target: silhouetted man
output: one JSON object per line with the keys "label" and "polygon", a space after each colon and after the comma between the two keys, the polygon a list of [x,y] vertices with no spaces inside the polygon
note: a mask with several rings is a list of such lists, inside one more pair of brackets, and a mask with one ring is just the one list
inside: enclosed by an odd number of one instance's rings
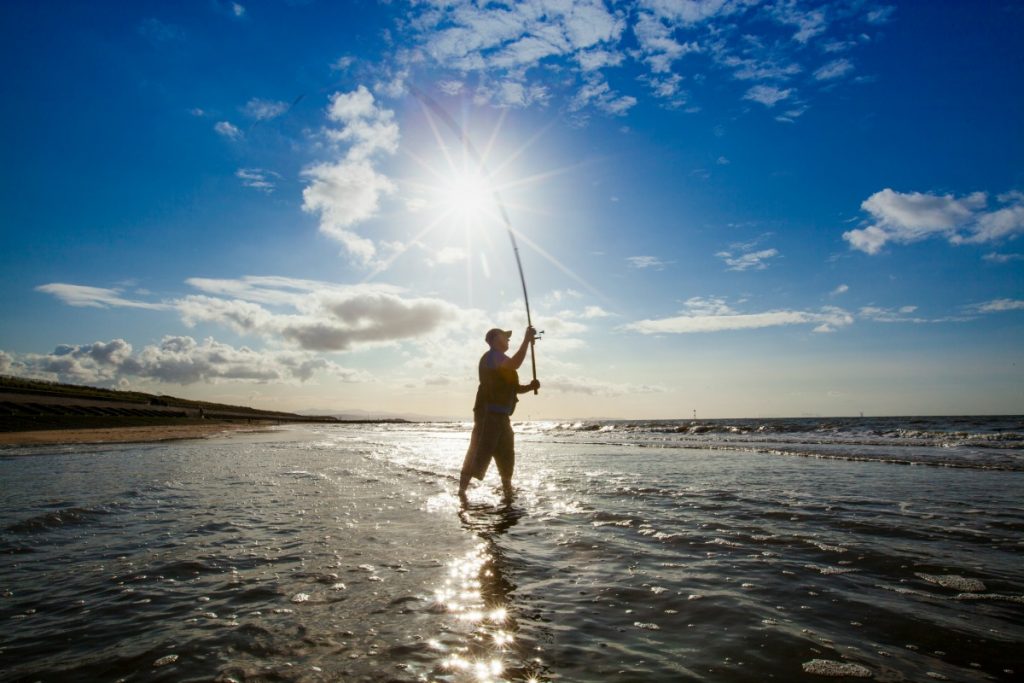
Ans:
{"label": "silhouetted man", "polygon": [[520,385],[517,372],[523,362],[530,344],[536,337],[535,329],[528,326],[520,347],[512,357],[506,356],[512,332],[495,328],[488,331],[484,339],[490,348],[481,358],[478,367],[479,385],[474,406],[474,426],[469,447],[463,465],[460,478],[459,495],[463,498],[471,478],[483,479],[492,458],[496,462],[501,479],[505,500],[512,498],[512,479],[515,461],[513,432],[510,421],[520,394],[539,389],[540,383],[535,379],[527,385]]}

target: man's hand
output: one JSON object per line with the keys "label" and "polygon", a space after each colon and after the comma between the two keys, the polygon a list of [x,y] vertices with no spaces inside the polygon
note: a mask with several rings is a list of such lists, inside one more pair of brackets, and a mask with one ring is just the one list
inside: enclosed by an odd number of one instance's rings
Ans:
{"label": "man's hand", "polygon": [[526,330],[524,337],[524,343],[528,343],[533,341],[537,338],[537,333],[534,327],[530,326]]}
{"label": "man's hand", "polygon": [[536,392],[540,387],[540,383],[538,379],[533,379],[528,386],[528,389]]}

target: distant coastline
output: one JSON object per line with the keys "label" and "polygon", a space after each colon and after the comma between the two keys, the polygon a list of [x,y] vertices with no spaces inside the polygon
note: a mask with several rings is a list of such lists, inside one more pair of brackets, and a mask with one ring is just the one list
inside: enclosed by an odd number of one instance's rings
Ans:
{"label": "distant coastline", "polygon": [[408,422],[402,418],[364,419],[345,419],[330,415],[307,415],[185,399],[171,396],[50,382],[9,376],[0,376],[0,444],[149,441],[173,438],[194,438],[241,428],[258,428],[291,423],[364,424]]}

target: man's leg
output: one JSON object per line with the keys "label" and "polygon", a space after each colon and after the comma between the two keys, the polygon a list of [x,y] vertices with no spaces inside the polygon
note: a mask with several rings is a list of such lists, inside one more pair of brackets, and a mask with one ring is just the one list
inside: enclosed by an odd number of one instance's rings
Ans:
{"label": "man's leg", "polygon": [[499,444],[499,451],[501,455],[499,462],[499,472],[502,484],[504,501],[507,503],[511,502],[514,494],[512,483],[515,462],[514,445],[514,434],[511,426],[510,419],[505,417],[502,427],[502,434]]}

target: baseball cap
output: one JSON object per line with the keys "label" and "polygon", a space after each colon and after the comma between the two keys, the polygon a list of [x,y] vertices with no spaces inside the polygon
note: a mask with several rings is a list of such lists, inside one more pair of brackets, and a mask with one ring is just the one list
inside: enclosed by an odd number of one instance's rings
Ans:
{"label": "baseball cap", "polygon": [[503,335],[507,338],[509,338],[513,335],[511,330],[506,331],[499,328],[492,328],[486,333],[485,340],[489,344],[493,338],[498,335]]}

